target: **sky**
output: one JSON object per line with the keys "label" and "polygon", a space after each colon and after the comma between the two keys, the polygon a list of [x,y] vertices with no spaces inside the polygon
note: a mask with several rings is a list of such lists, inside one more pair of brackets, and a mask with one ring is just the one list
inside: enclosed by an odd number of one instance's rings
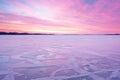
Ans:
{"label": "sky", "polygon": [[115,33],[120,34],[120,0],[0,0],[0,31],[7,32],[20,32],[39,33],[46,33],[65,34],[117,34]]}

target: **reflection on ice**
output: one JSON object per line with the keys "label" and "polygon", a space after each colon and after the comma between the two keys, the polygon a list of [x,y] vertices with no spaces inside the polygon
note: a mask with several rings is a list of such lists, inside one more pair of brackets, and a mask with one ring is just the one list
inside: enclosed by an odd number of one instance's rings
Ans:
{"label": "reflection on ice", "polygon": [[[21,42],[23,38],[18,37],[18,40],[20,44],[9,44],[12,46],[18,45],[20,47],[15,49],[15,52],[19,52],[13,54],[12,52],[8,52],[11,54],[2,54],[0,51],[0,80],[97,80],[120,80],[120,67],[119,52],[118,48],[115,48],[116,47],[120,47],[119,43],[118,45],[114,44],[119,42],[120,38],[116,37],[119,41],[113,42],[113,37],[107,37],[101,36],[100,40],[106,41],[106,43],[104,44],[93,36],[89,37],[77,36],[76,38],[75,36],[69,37],[61,36],[60,37],[56,36],[52,36],[46,37],[42,36],[38,37],[36,36],[32,36],[34,40],[38,40],[39,41],[35,43],[37,44],[31,43],[29,45],[29,37],[25,37],[24,41],[28,44]],[[6,46],[2,44],[3,46],[4,47],[0,46],[1,48],[5,48],[9,47],[9,49],[14,50],[13,47]],[[24,45],[25,47],[26,45],[26,50],[23,50]],[[109,38],[109,43],[105,40]],[[47,38],[47,40],[41,40],[44,39]],[[90,42],[94,42],[95,43],[90,43]],[[113,46],[114,46],[114,50],[113,51]],[[71,38],[74,37],[74,39]],[[61,38],[61,37],[62,37],[62,41]],[[92,38],[94,39],[89,39]],[[32,46],[35,45],[37,46]],[[30,46],[32,47],[27,47]],[[110,48],[109,50],[107,49]]]}

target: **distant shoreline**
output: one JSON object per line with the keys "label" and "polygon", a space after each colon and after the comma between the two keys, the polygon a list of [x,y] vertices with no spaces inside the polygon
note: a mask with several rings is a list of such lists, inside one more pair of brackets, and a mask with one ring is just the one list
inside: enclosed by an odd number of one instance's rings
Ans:
{"label": "distant shoreline", "polygon": [[56,34],[51,34],[47,33],[49,34],[45,33],[23,33],[11,32],[0,32],[0,35],[54,35]]}
{"label": "distant shoreline", "polygon": [[0,35],[120,35],[120,34],[57,34],[45,33],[23,33],[11,32],[0,32]]}

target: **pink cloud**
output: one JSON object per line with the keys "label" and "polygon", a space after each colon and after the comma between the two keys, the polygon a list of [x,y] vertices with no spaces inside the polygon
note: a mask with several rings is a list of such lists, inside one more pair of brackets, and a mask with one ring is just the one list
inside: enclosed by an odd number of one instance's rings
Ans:
{"label": "pink cloud", "polygon": [[6,23],[11,24],[9,23],[13,24],[12,21],[17,23],[18,22],[23,22],[24,25],[30,24],[33,25],[40,24],[38,25],[51,26],[63,26],[66,24],[55,23],[51,21],[44,20],[31,17],[24,16],[20,15],[10,14],[0,13],[1,18],[0,22],[3,23],[4,23],[8,24]]}
{"label": "pink cloud", "polygon": [[[120,10],[120,6],[119,4],[120,0],[115,0],[117,1],[111,0],[89,0],[95,2],[90,2],[87,0],[48,0],[40,0],[36,1],[32,0],[25,0],[24,2],[16,0],[12,0],[12,3],[15,5],[10,4],[10,6],[7,6],[7,8],[10,14],[5,13],[1,13],[0,16],[3,16],[1,20],[0,21],[2,23],[11,24],[28,25],[39,25],[40,27],[43,26],[47,26],[46,28],[48,28],[49,26],[50,31],[50,26],[53,30],[59,30],[59,28],[65,28],[60,30],[70,30],[72,29],[77,31],[75,32],[78,33],[100,33],[100,32],[102,33],[106,31],[108,33],[114,31],[112,32],[118,31],[116,32],[120,32],[120,31],[116,29],[119,29],[120,25],[120,16],[119,18],[120,13],[119,8]],[[6,0],[6,2],[11,3],[10,1]],[[79,29],[77,30],[75,29]]]}

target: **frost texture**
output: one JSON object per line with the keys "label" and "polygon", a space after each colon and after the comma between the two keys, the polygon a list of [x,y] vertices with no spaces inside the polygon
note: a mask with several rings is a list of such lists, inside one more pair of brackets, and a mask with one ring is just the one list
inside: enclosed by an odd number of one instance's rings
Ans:
{"label": "frost texture", "polygon": [[120,36],[0,36],[1,40],[0,41],[1,45],[0,46],[0,80],[120,80],[120,59],[119,61],[120,55],[120,49],[119,51],[120,43]]}

